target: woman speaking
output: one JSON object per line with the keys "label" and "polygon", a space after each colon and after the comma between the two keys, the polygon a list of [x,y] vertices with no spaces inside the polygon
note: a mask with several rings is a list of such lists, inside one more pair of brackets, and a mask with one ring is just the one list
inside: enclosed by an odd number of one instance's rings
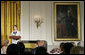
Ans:
{"label": "woman speaking", "polygon": [[[20,36],[20,31],[17,30],[17,26],[15,24],[13,28],[14,28],[14,30],[11,34],[11,36]],[[16,39],[12,39],[12,43],[14,44],[18,44],[16,43],[20,40]]]}

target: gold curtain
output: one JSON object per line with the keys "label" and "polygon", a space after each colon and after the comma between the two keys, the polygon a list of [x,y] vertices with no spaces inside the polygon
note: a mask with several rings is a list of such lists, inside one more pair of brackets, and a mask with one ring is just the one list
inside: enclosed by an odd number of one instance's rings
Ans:
{"label": "gold curtain", "polygon": [[9,36],[10,36],[12,31],[13,31],[13,26],[16,25],[17,25],[19,31],[20,29],[20,6],[21,8],[20,4],[21,6],[20,1],[1,1],[1,46],[3,42],[3,41],[7,39],[8,40],[9,40],[9,45],[11,43],[11,39],[9,39]]}

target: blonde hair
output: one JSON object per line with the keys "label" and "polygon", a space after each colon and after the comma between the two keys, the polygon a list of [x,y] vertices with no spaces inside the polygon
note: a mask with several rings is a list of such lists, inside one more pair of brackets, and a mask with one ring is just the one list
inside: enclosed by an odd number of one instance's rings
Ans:
{"label": "blonde hair", "polygon": [[4,40],[3,45],[4,46],[8,45],[9,41],[10,40]]}

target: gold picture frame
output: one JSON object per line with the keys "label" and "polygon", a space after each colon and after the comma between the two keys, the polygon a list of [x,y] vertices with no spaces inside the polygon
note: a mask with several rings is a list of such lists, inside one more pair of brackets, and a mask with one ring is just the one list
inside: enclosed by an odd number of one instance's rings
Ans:
{"label": "gold picture frame", "polygon": [[55,34],[54,33],[55,37],[55,41],[58,40],[62,40],[63,42],[63,40],[67,41],[65,40],[73,41],[71,40],[79,41],[80,39],[80,3],[78,2],[54,2],[54,10],[55,24],[55,30],[54,28]]}

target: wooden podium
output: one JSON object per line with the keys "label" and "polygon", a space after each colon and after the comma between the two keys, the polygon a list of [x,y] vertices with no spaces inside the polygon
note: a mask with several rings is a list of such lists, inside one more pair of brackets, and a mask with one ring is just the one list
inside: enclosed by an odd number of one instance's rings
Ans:
{"label": "wooden podium", "polygon": [[9,36],[10,39],[20,39],[22,37],[20,36]]}

